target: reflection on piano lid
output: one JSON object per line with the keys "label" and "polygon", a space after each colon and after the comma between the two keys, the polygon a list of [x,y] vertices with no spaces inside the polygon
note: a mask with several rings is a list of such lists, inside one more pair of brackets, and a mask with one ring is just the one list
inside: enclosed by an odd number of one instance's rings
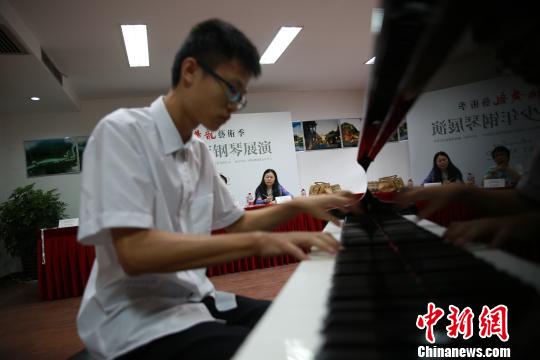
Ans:
{"label": "reflection on piano lid", "polygon": [[473,38],[475,47],[483,46],[488,48],[503,68],[507,68],[527,81],[539,85],[540,81],[540,27],[537,1],[517,0],[510,2],[500,0],[488,1],[438,0],[385,0],[384,4],[384,20],[375,47],[376,60],[370,81],[365,114],[357,159],[365,171],[403,119],[422,91],[452,50],[467,33]]}

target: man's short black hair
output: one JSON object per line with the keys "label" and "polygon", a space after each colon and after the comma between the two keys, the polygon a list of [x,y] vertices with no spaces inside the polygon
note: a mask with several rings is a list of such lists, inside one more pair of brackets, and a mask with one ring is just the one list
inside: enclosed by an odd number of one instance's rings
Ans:
{"label": "man's short black hair", "polygon": [[496,154],[498,153],[502,153],[506,154],[507,158],[510,158],[510,151],[507,147],[500,145],[501,146],[496,146],[492,151],[491,155],[494,160]]}
{"label": "man's short black hair", "polygon": [[232,25],[219,19],[211,19],[195,25],[182,46],[178,51],[175,57],[172,70],[172,87],[175,88],[180,81],[181,65],[184,59],[191,57],[203,62],[212,68],[214,68],[220,64],[235,59],[239,61],[244,67],[248,71],[255,77],[259,76],[261,72],[261,67],[259,63],[259,55],[257,49],[247,37],[242,32]]}

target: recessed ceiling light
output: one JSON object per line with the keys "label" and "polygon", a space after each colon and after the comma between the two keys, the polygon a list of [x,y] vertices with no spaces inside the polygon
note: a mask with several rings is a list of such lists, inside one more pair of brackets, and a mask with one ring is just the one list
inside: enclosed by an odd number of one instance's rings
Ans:
{"label": "recessed ceiling light", "polygon": [[376,57],[372,57],[372,58],[365,62],[365,64],[374,64],[375,62]]}
{"label": "recessed ceiling light", "polygon": [[127,55],[130,67],[145,67],[149,66],[148,42],[146,25],[121,25],[122,32]]}
{"label": "recessed ceiling light", "polygon": [[32,96],[34,97],[30,97],[30,100],[35,101],[39,101],[40,99],[40,97]]}
{"label": "recessed ceiling light", "polygon": [[271,64],[275,63],[282,54],[297,35],[302,29],[302,27],[281,27],[268,47],[263,54],[260,59],[260,64]]}
{"label": "recessed ceiling light", "polygon": [[381,29],[383,20],[384,18],[384,9],[380,8],[373,8],[372,12],[371,21],[371,32],[374,33],[379,33]]}

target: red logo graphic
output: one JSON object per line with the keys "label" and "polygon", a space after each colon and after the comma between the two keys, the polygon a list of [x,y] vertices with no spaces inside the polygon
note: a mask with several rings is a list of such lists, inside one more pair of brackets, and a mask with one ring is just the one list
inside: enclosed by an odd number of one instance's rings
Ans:
{"label": "red logo graphic", "polygon": [[[481,313],[479,317],[479,337],[486,338],[497,335],[501,341],[505,342],[509,340],[508,325],[508,309],[506,305],[498,305],[491,309],[484,305]],[[447,336],[451,338],[457,338],[461,333],[466,341],[473,336],[473,325],[474,313],[470,307],[465,307],[462,312],[458,307],[449,304],[449,314],[446,316],[450,323],[446,328]],[[436,307],[433,302],[429,302],[426,314],[417,316],[416,327],[421,330],[425,329],[425,334],[426,340],[430,343],[435,343],[435,338],[433,328],[445,313],[443,309]]]}
{"label": "red logo graphic", "polygon": [[419,329],[426,329],[426,340],[433,344],[435,340],[433,332],[433,327],[444,314],[444,310],[436,307],[434,303],[430,302],[428,305],[428,313],[422,316],[420,314],[417,318],[416,325]]}
{"label": "red logo graphic", "polygon": [[212,131],[208,130],[206,130],[204,134],[204,136],[207,140],[216,139],[216,138]]}
{"label": "red logo graphic", "polygon": [[509,338],[507,322],[508,311],[507,306],[503,305],[499,305],[491,309],[487,306],[483,306],[482,312],[479,318],[479,323],[480,331],[479,335],[483,338],[490,337],[493,335],[497,335],[501,341],[507,342]]}
{"label": "red logo graphic", "polygon": [[467,306],[461,313],[459,308],[455,306],[451,305],[449,307],[450,313],[447,317],[451,324],[446,327],[447,332],[447,336],[451,338],[457,338],[458,334],[463,334],[463,339],[469,339],[473,334],[473,321],[474,315],[471,308]]}

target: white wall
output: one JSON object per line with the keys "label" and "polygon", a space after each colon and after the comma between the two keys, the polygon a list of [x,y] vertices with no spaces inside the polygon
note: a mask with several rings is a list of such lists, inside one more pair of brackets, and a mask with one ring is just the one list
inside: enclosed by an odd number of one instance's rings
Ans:
{"label": "white wall", "polygon": [[[367,179],[372,180],[384,176],[396,174],[402,177],[406,181],[410,176],[410,171],[408,151],[408,141],[397,143],[390,143],[384,146],[376,160],[370,167],[366,178],[363,170],[356,162],[357,148],[323,150],[300,152],[296,153],[301,187],[307,190],[314,181],[323,181],[340,184],[342,188],[355,192],[364,192],[367,185]],[[359,91],[331,91],[326,92],[299,92],[251,94],[245,112],[288,111],[292,112],[292,121],[299,121],[363,117],[363,110],[364,93]]]}
{"label": "white wall", "polygon": [[[199,127],[201,134],[200,138],[208,147],[215,160],[217,170],[227,178],[227,187],[238,205],[246,203],[246,197],[248,193],[255,195],[255,191],[261,180],[262,174],[266,169],[271,168],[276,171],[280,184],[286,184],[286,189],[294,195],[300,194],[297,164],[293,136],[291,112],[265,112],[263,113],[233,114],[230,120],[218,129],[224,133],[211,132],[212,136],[205,136],[207,130],[203,126]],[[251,151],[246,151],[246,146],[252,146]],[[228,137],[230,131],[234,136]]]}
{"label": "white wall", "polygon": [[381,177],[397,174],[403,178],[405,182],[410,178],[410,172],[408,146],[408,141],[389,143],[383,147],[375,162],[370,165],[367,176],[362,168],[356,162],[358,148],[337,149],[316,151],[301,152],[297,152],[297,159],[301,186],[308,191],[310,185],[317,181],[322,181],[340,184],[342,189],[354,192],[364,192],[367,186],[367,181],[377,180]]}
{"label": "white wall", "polygon": [[[0,114],[0,158],[2,165],[2,175],[0,179],[0,202],[5,201],[14,188],[35,182],[38,188],[46,189],[57,188],[61,194],[61,199],[67,203],[67,214],[71,217],[78,217],[80,178],[80,174],[58,175],[30,178],[26,177],[23,141],[27,140],[73,136],[89,135],[97,122],[106,114],[120,107],[147,106],[154,97],[143,98],[114,99],[82,101],[80,112],[29,114],[25,115],[7,114]],[[363,93],[358,91],[326,91],[319,92],[257,93],[249,95],[249,103],[243,113],[271,112],[291,111],[293,121],[363,117]],[[360,191],[365,185],[366,180],[356,162],[356,149],[336,149],[297,153],[300,184],[307,189],[313,181],[322,180],[338,183],[353,191]],[[369,177],[374,178],[388,175],[397,174],[406,179],[410,177],[407,142],[387,144],[370,170]],[[0,242],[0,276],[17,270],[17,264],[7,257]]]}
{"label": "white wall", "polygon": [[[0,177],[0,203],[6,200],[15,188],[36,182],[36,187],[48,190],[56,187],[61,195],[61,200],[67,203],[67,214],[74,217],[78,215],[80,184],[80,174],[57,175],[27,178],[23,141],[35,139],[55,138],[69,136],[88,135],[101,117],[115,109],[122,106],[141,106],[147,104],[151,99],[144,99],[123,99],[88,101],[81,104],[81,112],[51,113],[46,113],[22,115],[10,114],[0,114],[0,160],[2,164],[2,173]],[[21,270],[19,261],[7,255],[2,241],[0,238],[0,276]]]}
{"label": "white wall", "polygon": [[23,115],[9,114],[0,114],[0,156],[3,166],[3,173],[0,179],[0,202],[5,200],[16,187],[36,182],[37,187],[47,190],[53,188],[59,188],[62,200],[68,203],[67,212],[69,216],[78,216],[80,174],[57,175],[27,178],[24,147],[23,142],[27,140],[54,138],[62,138],[66,136],[80,136],[89,135],[97,122],[101,117],[119,107],[144,106],[150,102],[152,98],[139,98],[137,99],[122,99],[87,101],[82,103],[81,112],[51,113],[44,113]]}
{"label": "white wall", "polygon": [[[0,156],[3,166],[3,173],[0,179],[0,202],[5,201],[14,188],[35,182],[37,187],[45,189],[58,188],[61,194],[61,199],[68,203],[67,212],[69,216],[78,216],[80,174],[57,175],[27,178],[25,168],[24,140],[72,136],[89,135],[98,120],[106,114],[120,107],[144,106],[150,103],[153,97],[143,98],[115,99],[83,101],[80,112],[28,114],[29,115],[0,114]],[[293,121],[359,117],[363,117],[363,93],[358,91],[335,91],[327,92],[256,93],[249,96],[249,103],[243,113],[291,111]],[[323,150],[307,152],[296,152],[301,186],[307,186],[315,180],[324,180],[331,172],[333,177],[328,181],[356,184],[362,180],[355,177],[359,175],[359,167],[355,162],[356,148]],[[368,175],[370,179],[397,173],[404,178],[409,178],[408,142],[386,144],[376,161],[371,167]]]}

